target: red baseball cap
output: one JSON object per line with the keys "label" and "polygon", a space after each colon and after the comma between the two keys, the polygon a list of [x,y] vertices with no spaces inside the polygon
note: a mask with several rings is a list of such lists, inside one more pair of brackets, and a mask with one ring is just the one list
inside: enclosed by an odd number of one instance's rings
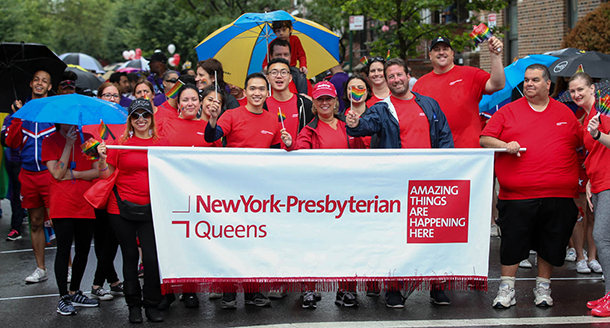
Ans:
{"label": "red baseball cap", "polygon": [[334,98],[338,95],[337,94],[336,90],[333,84],[327,81],[321,81],[316,84],[313,88],[313,90],[312,94],[314,99],[317,99],[322,96],[329,96]]}

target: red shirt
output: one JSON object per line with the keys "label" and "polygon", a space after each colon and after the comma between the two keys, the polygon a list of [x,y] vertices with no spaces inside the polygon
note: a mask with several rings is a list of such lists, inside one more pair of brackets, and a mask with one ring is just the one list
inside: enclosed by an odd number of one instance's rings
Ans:
{"label": "red shirt", "polygon": [[295,142],[293,142],[293,149],[348,149],[365,148],[360,138],[354,137],[346,135],[346,123],[338,119],[336,129],[318,119],[316,128],[314,129],[311,124],[304,127],[299,134]]}
{"label": "red shirt", "polygon": [[157,111],[155,114],[155,122],[157,122],[157,127],[159,126],[158,122],[159,122],[164,118],[174,118],[179,116],[178,109],[170,105],[168,100],[161,104],[162,105],[157,106]]}
{"label": "red shirt", "polygon": [[202,119],[198,120],[188,120],[178,117],[173,118],[166,118],[160,121],[157,125],[157,130],[161,138],[165,139],[167,144],[171,146],[183,146],[206,147],[222,147],[222,143],[220,139],[212,143],[209,143],[204,140],[204,133],[207,123],[208,122]]}
{"label": "red shirt", "polygon": [[[362,137],[357,137],[362,140],[363,146],[364,148],[369,149],[371,148],[371,136],[366,136]],[[347,116],[348,113],[350,112],[351,108],[347,108],[344,113]],[[366,114],[366,110],[365,112],[361,115],[365,115]],[[368,110],[368,105],[367,108]]]}
{"label": "red shirt", "polygon": [[236,99],[240,106],[245,106],[247,103],[247,97],[243,96],[244,97],[237,99],[236,97]]}
{"label": "red shirt", "polygon": [[[289,91],[294,94],[298,94],[299,93],[294,82],[294,80],[291,80],[289,84]],[[312,94],[313,88],[310,81],[307,78],[307,95],[311,97],[312,97]]]}
{"label": "red shirt", "polygon": [[[147,151],[142,150],[131,150],[109,149],[108,154],[107,163],[118,169],[119,173],[116,179],[115,185],[119,194],[122,199],[141,205],[149,204],[150,200],[148,170],[148,166]],[[130,146],[162,146],[167,145],[163,139],[156,142],[152,138],[148,139],[141,139],[134,136],[123,142],[119,142],[119,144]],[[111,214],[120,214],[114,193],[112,193],[109,198],[107,210]]]}
{"label": "red shirt", "polygon": [[[299,38],[294,35],[290,35],[289,40],[291,51],[290,67],[297,67],[297,60],[299,63],[299,67],[307,67],[306,53]],[[267,68],[267,56],[265,56],[263,63],[263,68]],[[269,48],[269,54],[271,54],[272,49]],[[273,40],[269,43],[271,44]]]}
{"label": "red shirt", "polygon": [[449,71],[443,74],[437,74],[432,71],[419,79],[413,87],[413,91],[431,97],[437,101],[446,117],[454,139],[455,148],[479,148],[479,136],[481,132],[481,125],[479,117],[479,103],[485,91],[485,84],[490,79],[490,74],[480,69],[467,66],[456,66]]}
{"label": "red shirt", "polygon": [[367,101],[366,100],[366,104],[367,108],[371,107],[378,102],[384,99],[380,98],[377,97],[377,96],[373,94],[371,98]]}
{"label": "red shirt", "polygon": [[505,200],[514,200],[553,197],[567,197],[572,198],[578,196],[578,167],[576,150],[582,145],[582,139],[580,125],[569,108],[551,98],[546,110],[539,112],[533,111],[525,97],[506,105],[494,114],[480,136],[490,136],[506,142],[517,141],[522,148],[528,148],[520,157],[505,152],[497,153],[495,164],[495,170],[500,186],[499,198]]}
{"label": "red shirt", "polygon": [[429,123],[427,117],[419,105],[415,101],[415,96],[408,100],[404,100],[391,96],[391,101],[395,108],[398,116],[400,130],[401,148],[431,148],[430,131]]}
{"label": "red shirt", "polygon": [[[286,129],[291,135],[294,141],[298,135],[299,120],[297,100],[297,97],[294,93],[289,100],[285,101],[279,101],[272,97],[268,97],[266,101],[267,107],[269,112],[277,117],[280,124],[281,125],[278,108],[280,108],[285,118],[283,122]],[[282,148],[285,148],[285,144],[284,146],[282,142]]]}
{"label": "red shirt", "polygon": [[[591,183],[591,192],[596,193],[610,189],[610,170],[608,166],[610,162],[610,149],[597,140],[593,140],[590,134],[587,130],[588,123],[597,113],[596,109],[592,108],[589,114],[585,119],[583,126],[583,134],[584,144],[589,153],[585,161],[586,171]],[[598,129],[600,131],[607,134],[610,130],[610,118],[604,115],[600,115],[600,125]]]}
{"label": "red shirt", "polygon": [[[82,179],[58,181],[52,177],[50,189],[50,219],[70,218],[95,219],[94,209],[83,197],[84,193],[92,186],[93,182]],[[42,149],[42,161],[46,166],[46,162],[60,159],[66,144],[66,139],[58,132],[43,140]],[[92,165],[95,161],[87,159],[81,150],[81,146],[80,137],[77,137],[72,149],[69,162],[63,164],[70,166],[73,161],[76,166],[73,170],[80,171],[86,171],[92,169]],[[93,136],[85,133],[84,137],[86,141]],[[67,171],[70,172],[70,167]]]}
{"label": "red shirt", "polygon": [[258,115],[247,110],[244,105],[234,109],[228,110],[219,118],[217,123],[222,129],[227,142],[227,147],[256,148],[267,148],[281,142],[281,125],[278,121],[276,116],[264,110]]}

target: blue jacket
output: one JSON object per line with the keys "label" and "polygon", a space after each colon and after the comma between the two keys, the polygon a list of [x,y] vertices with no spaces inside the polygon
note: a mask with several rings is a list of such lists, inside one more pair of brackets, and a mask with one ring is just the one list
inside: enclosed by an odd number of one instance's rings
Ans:
{"label": "blue jacket", "polygon": [[[389,97],[367,109],[366,114],[360,117],[358,126],[354,128],[347,127],[347,134],[358,137],[377,134],[379,141],[378,145],[371,145],[372,148],[401,148],[400,132],[400,128],[397,115]],[[454,146],[452,134],[445,115],[441,110],[439,105],[434,99],[412,92],[415,97],[416,103],[421,107],[429,122],[430,130],[431,148],[453,148]]]}
{"label": "blue jacket", "polygon": [[21,152],[22,168],[29,171],[38,172],[47,170],[46,166],[41,162],[42,146],[43,139],[53,134],[56,130],[55,125],[50,123],[37,123],[13,118],[11,114],[11,118],[6,124],[6,145],[12,148],[20,148]]}

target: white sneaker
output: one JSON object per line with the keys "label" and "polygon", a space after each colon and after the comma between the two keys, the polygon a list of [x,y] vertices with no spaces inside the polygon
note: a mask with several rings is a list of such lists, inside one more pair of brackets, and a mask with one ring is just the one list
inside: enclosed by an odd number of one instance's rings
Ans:
{"label": "white sneaker", "polygon": [[551,290],[550,285],[551,284],[542,282],[537,284],[537,285],[533,290],[535,297],[535,302],[536,306],[542,307],[546,306],[548,307],[553,306],[553,300],[551,297]]}
{"label": "white sneaker", "polygon": [[532,264],[531,263],[528,259],[526,259],[522,260],[519,264],[519,267],[524,268],[532,268]]}
{"label": "white sneaker", "polygon": [[579,273],[586,274],[591,273],[591,269],[588,267],[587,262],[584,258],[583,260],[578,261],[576,265],[576,271]]}
{"label": "white sneaker", "polygon": [[48,279],[47,271],[40,268],[36,268],[36,269],[31,275],[24,279],[28,283],[36,283],[44,281]]}
{"label": "white sneaker", "polygon": [[573,248],[569,248],[566,250],[566,254],[565,261],[574,262],[576,261],[577,257],[576,250]]}
{"label": "white sneaker", "polygon": [[500,228],[499,227],[497,224],[492,224],[491,227],[490,236],[493,237],[497,237],[501,236]]}
{"label": "white sneaker", "polygon": [[502,283],[499,288],[496,298],[493,300],[492,307],[497,308],[503,309],[508,308],[516,304],[515,293],[514,288],[510,288],[508,284]]}
{"label": "white sneaker", "polygon": [[603,270],[600,264],[597,260],[594,259],[588,262],[588,266],[593,272],[598,273],[603,273]]}

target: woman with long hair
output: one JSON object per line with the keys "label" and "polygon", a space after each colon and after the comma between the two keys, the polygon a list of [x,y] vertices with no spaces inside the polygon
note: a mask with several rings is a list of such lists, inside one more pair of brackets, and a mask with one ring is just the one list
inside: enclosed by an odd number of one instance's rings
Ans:
{"label": "woman with long hair", "polygon": [[385,59],[381,57],[377,56],[369,59],[366,68],[366,73],[369,83],[372,88],[372,92],[371,97],[366,103],[368,107],[370,107],[379,101],[383,100],[390,95],[390,91],[386,81],[384,71]]}
{"label": "woman with long hair", "polygon": [[[119,150],[115,149],[107,150],[106,145],[103,141],[98,147],[100,179],[108,179],[116,170],[115,187],[108,201],[108,211],[110,223],[117,236],[121,248],[123,259],[124,291],[126,301],[129,308],[129,322],[138,323],[142,322],[141,306],[145,308],[146,317],[153,322],[163,322],[163,317],[157,308],[162,299],[158,262],[152,215],[150,211],[150,196],[148,178],[148,167],[147,152],[138,150]],[[129,146],[159,146],[164,144],[158,137],[156,130],[152,104],[149,100],[137,98],[130,104],[125,133],[118,140],[118,144]],[[141,289],[138,277],[138,262],[139,256],[136,238],[140,241],[144,266],[144,285]],[[145,207],[139,211],[148,213],[142,217],[134,218],[129,212],[127,207]]]}

